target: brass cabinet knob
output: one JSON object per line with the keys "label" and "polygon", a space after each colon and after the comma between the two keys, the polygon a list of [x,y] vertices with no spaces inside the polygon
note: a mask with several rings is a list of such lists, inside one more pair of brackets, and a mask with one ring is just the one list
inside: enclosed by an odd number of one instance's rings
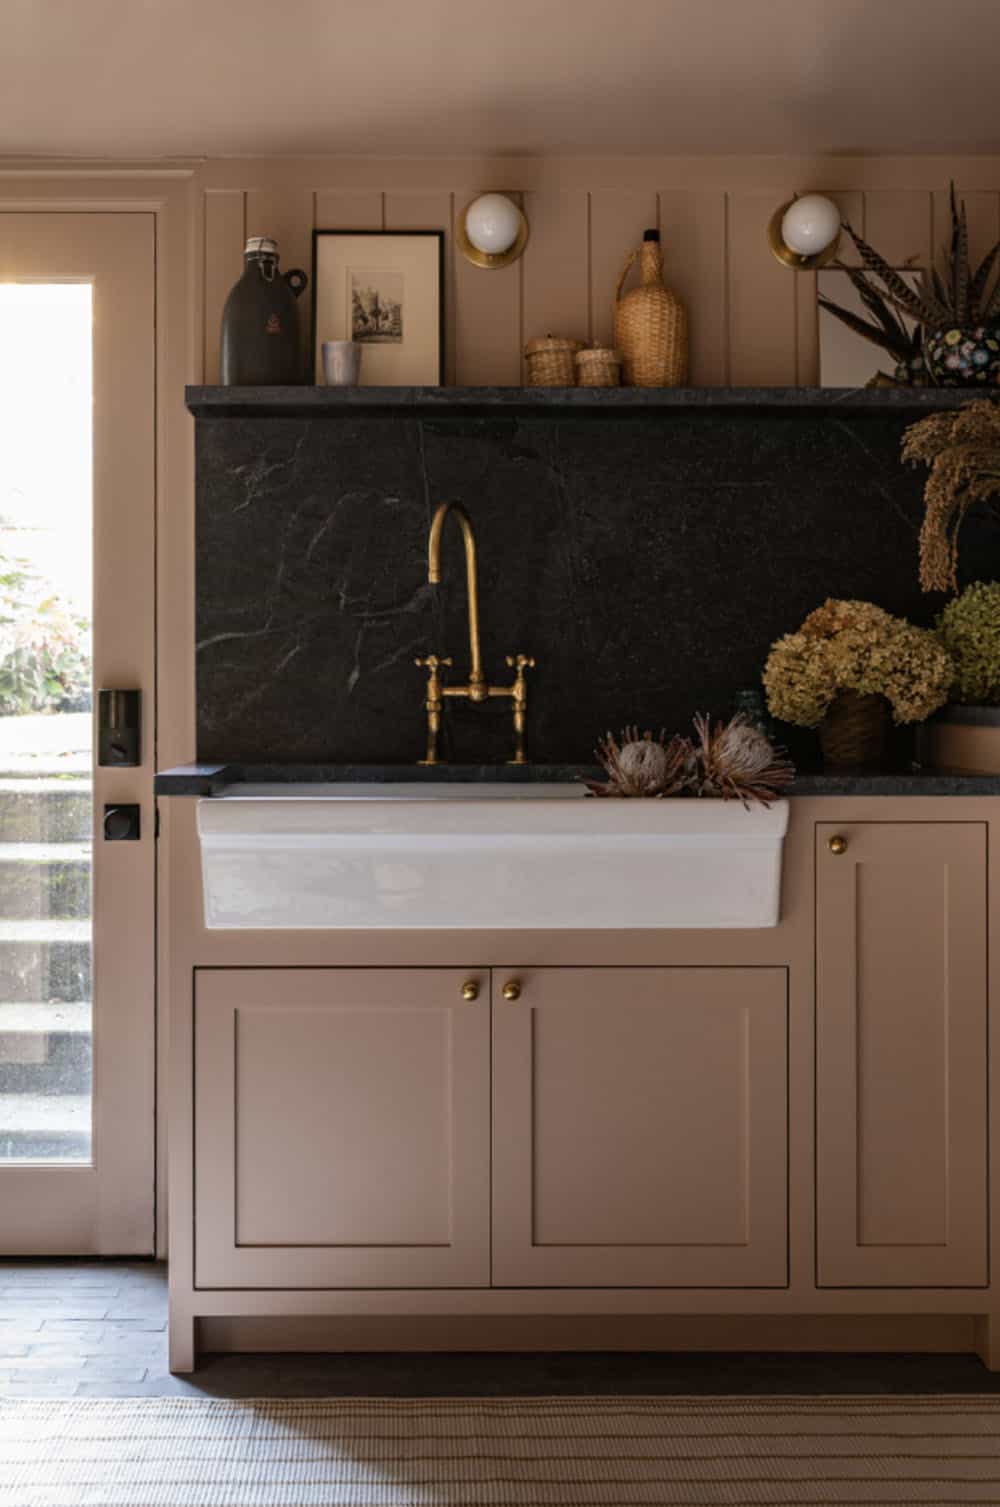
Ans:
{"label": "brass cabinet knob", "polygon": [[480,985],[478,979],[467,979],[463,984],[461,992],[463,1000],[471,1002],[478,999],[480,991]]}
{"label": "brass cabinet knob", "polygon": [[828,841],[829,850],[835,855],[841,855],[847,851],[848,845],[848,839],[842,835],[837,834],[830,837]]}
{"label": "brass cabinet knob", "polygon": [[519,999],[522,987],[520,981],[516,979],[512,979],[505,982],[502,988],[502,995],[505,1000],[513,1002]]}

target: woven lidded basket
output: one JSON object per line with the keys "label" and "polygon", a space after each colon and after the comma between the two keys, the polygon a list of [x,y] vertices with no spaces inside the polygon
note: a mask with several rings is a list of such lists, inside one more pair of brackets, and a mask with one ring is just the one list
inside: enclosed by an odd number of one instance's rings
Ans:
{"label": "woven lidded basket", "polygon": [[[647,230],[640,251],[630,253],[618,282],[615,301],[614,344],[622,351],[625,384],[641,387],[682,386],[687,382],[689,349],[687,319],[684,307],[675,294],[664,286],[662,278],[663,260],[658,230]],[[638,254],[640,265],[641,284],[622,297],[624,282]]]}
{"label": "woven lidded basket", "polygon": [[529,341],[525,347],[528,372],[528,386],[575,386],[574,355],[582,349],[583,342],[549,334],[544,337]]}
{"label": "woven lidded basket", "polygon": [[615,387],[620,385],[622,357],[617,349],[596,346],[579,350],[575,356],[576,383],[579,387]]}

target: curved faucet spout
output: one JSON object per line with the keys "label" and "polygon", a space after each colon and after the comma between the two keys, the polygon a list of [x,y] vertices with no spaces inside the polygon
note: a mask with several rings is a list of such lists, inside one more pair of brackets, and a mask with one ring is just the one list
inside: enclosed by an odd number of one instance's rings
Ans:
{"label": "curved faucet spout", "polygon": [[462,530],[466,564],[468,619],[470,647],[470,668],[469,687],[470,699],[485,700],[489,693],[485,675],[482,670],[480,645],[476,542],[471,522],[464,508],[459,503],[445,502],[438,507],[434,515],[428,541],[428,582],[435,585],[441,581],[441,536],[449,512],[453,513]]}

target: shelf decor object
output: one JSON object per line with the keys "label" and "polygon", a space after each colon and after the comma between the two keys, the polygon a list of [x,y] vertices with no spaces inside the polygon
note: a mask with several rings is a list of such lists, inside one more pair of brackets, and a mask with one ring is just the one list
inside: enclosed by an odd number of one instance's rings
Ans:
{"label": "shelf decor object", "polygon": [[931,469],[924,490],[925,510],[919,541],[919,575],[922,591],[958,591],[958,544],[960,527],[970,506],[1000,494],[1000,405],[985,399],[969,403],[957,411],[934,414],[913,424],[906,430],[902,450],[902,459],[913,464],[925,464]]}
{"label": "shelf decor object", "polygon": [[[618,282],[615,299],[614,346],[622,352],[624,381],[629,385],[639,387],[683,387],[688,380],[688,333],[686,312],[680,299],[663,284],[663,257],[658,229],[650,229],[645,232],[641,249],[629,254]],[[629,271],[638,256],[641,284],[623,296],[622,290]]]}
{"label": "shelf decor object", "polygon": [[576,379],[574,360],[577,354],[583,350],[583,342],[565,337],[549,334],[530,341],[524,346],[529,387],[573,387]]}
{"label": "shelf decor object", "polygon": [[353,341],[364,350],[359,383],[364,386],[436,386],[444,382],[444,231],[319,231],[313,233],[313,364],[316,384],[324,382],[322,346],[333,341]]}
{"label": "shelf decor object", "polygon": [[484,269],[496,270],[510,265],[522,255],[528,240],[529,230],[526,218],[520,207],[508,195],[490,192],[479,196],[464,208],[457,220],[455,230],[456,243],[463,256],[474,265]]}
{"label": "shelf decor object", "polygon": [[244,271],[228,295],[222,315],[220,359],[222,385],[231,386],[293,385],[306,380],[299,339],[298,299],[308,283],[306,272],[296,269],[280,272],[278,245],[272,237],[254,236],[246,241]]}
{"label": "shelf decor object", "polygon": [[950,656],[932,631],[918,628],[869,602],[829,599],[806,618],[797,632],[783,636],[772,645],[763,676],[771,714],[787,723],[819,729],[825,767],[834,770],[882,767],[889,752],[889,712],[897,724],[922,722],[945,703],[954,672]]}
{"label": "shelf decor object", "polygon": [[974,582],[944,607],[937,620],[937,632],[953,660],[955,676],[951,691],[952,699],[921,732],[920,758],[934,767],[986,774],[1000,774],[1000,582]]}
{"label": "shelf decor object", "polygon": [[613,348],[593,346],[578,351],[574,359],[576,382],[580,387],[618,387],[621,381],[622,359],[621,353]]}

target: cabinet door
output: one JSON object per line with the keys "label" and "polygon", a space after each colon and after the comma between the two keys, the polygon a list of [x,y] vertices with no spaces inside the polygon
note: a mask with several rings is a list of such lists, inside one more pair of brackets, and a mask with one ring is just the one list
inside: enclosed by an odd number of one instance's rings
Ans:
{"label": "cabinet door", "polygon": [[[451,970],[223,969],[197,971],[195,1006],[196,1283],[201,1287],[376,1287],[481,1286],[489,1283],[489,974]],[[462,985],[471,976],[480,984],[476,1002],[463,1000]]]}
{"label": "cabinet door", "polygon": [[818,1279],[819,1286],[979,1286],[987,1281],[986,1224],[987,1071],[986,838],[984,825],[972,823],[857,823],[817,825],[817,1057]]}
{"label": "cabinet door", "polygon": [[[494,970],[494,1284],[501,1285],[578,1286],[784,1286],[787,1281],[787,980],[783,968],[581,968]],[[512,976],[521,981],[520,997],[510,1003],[501,992]]]}

